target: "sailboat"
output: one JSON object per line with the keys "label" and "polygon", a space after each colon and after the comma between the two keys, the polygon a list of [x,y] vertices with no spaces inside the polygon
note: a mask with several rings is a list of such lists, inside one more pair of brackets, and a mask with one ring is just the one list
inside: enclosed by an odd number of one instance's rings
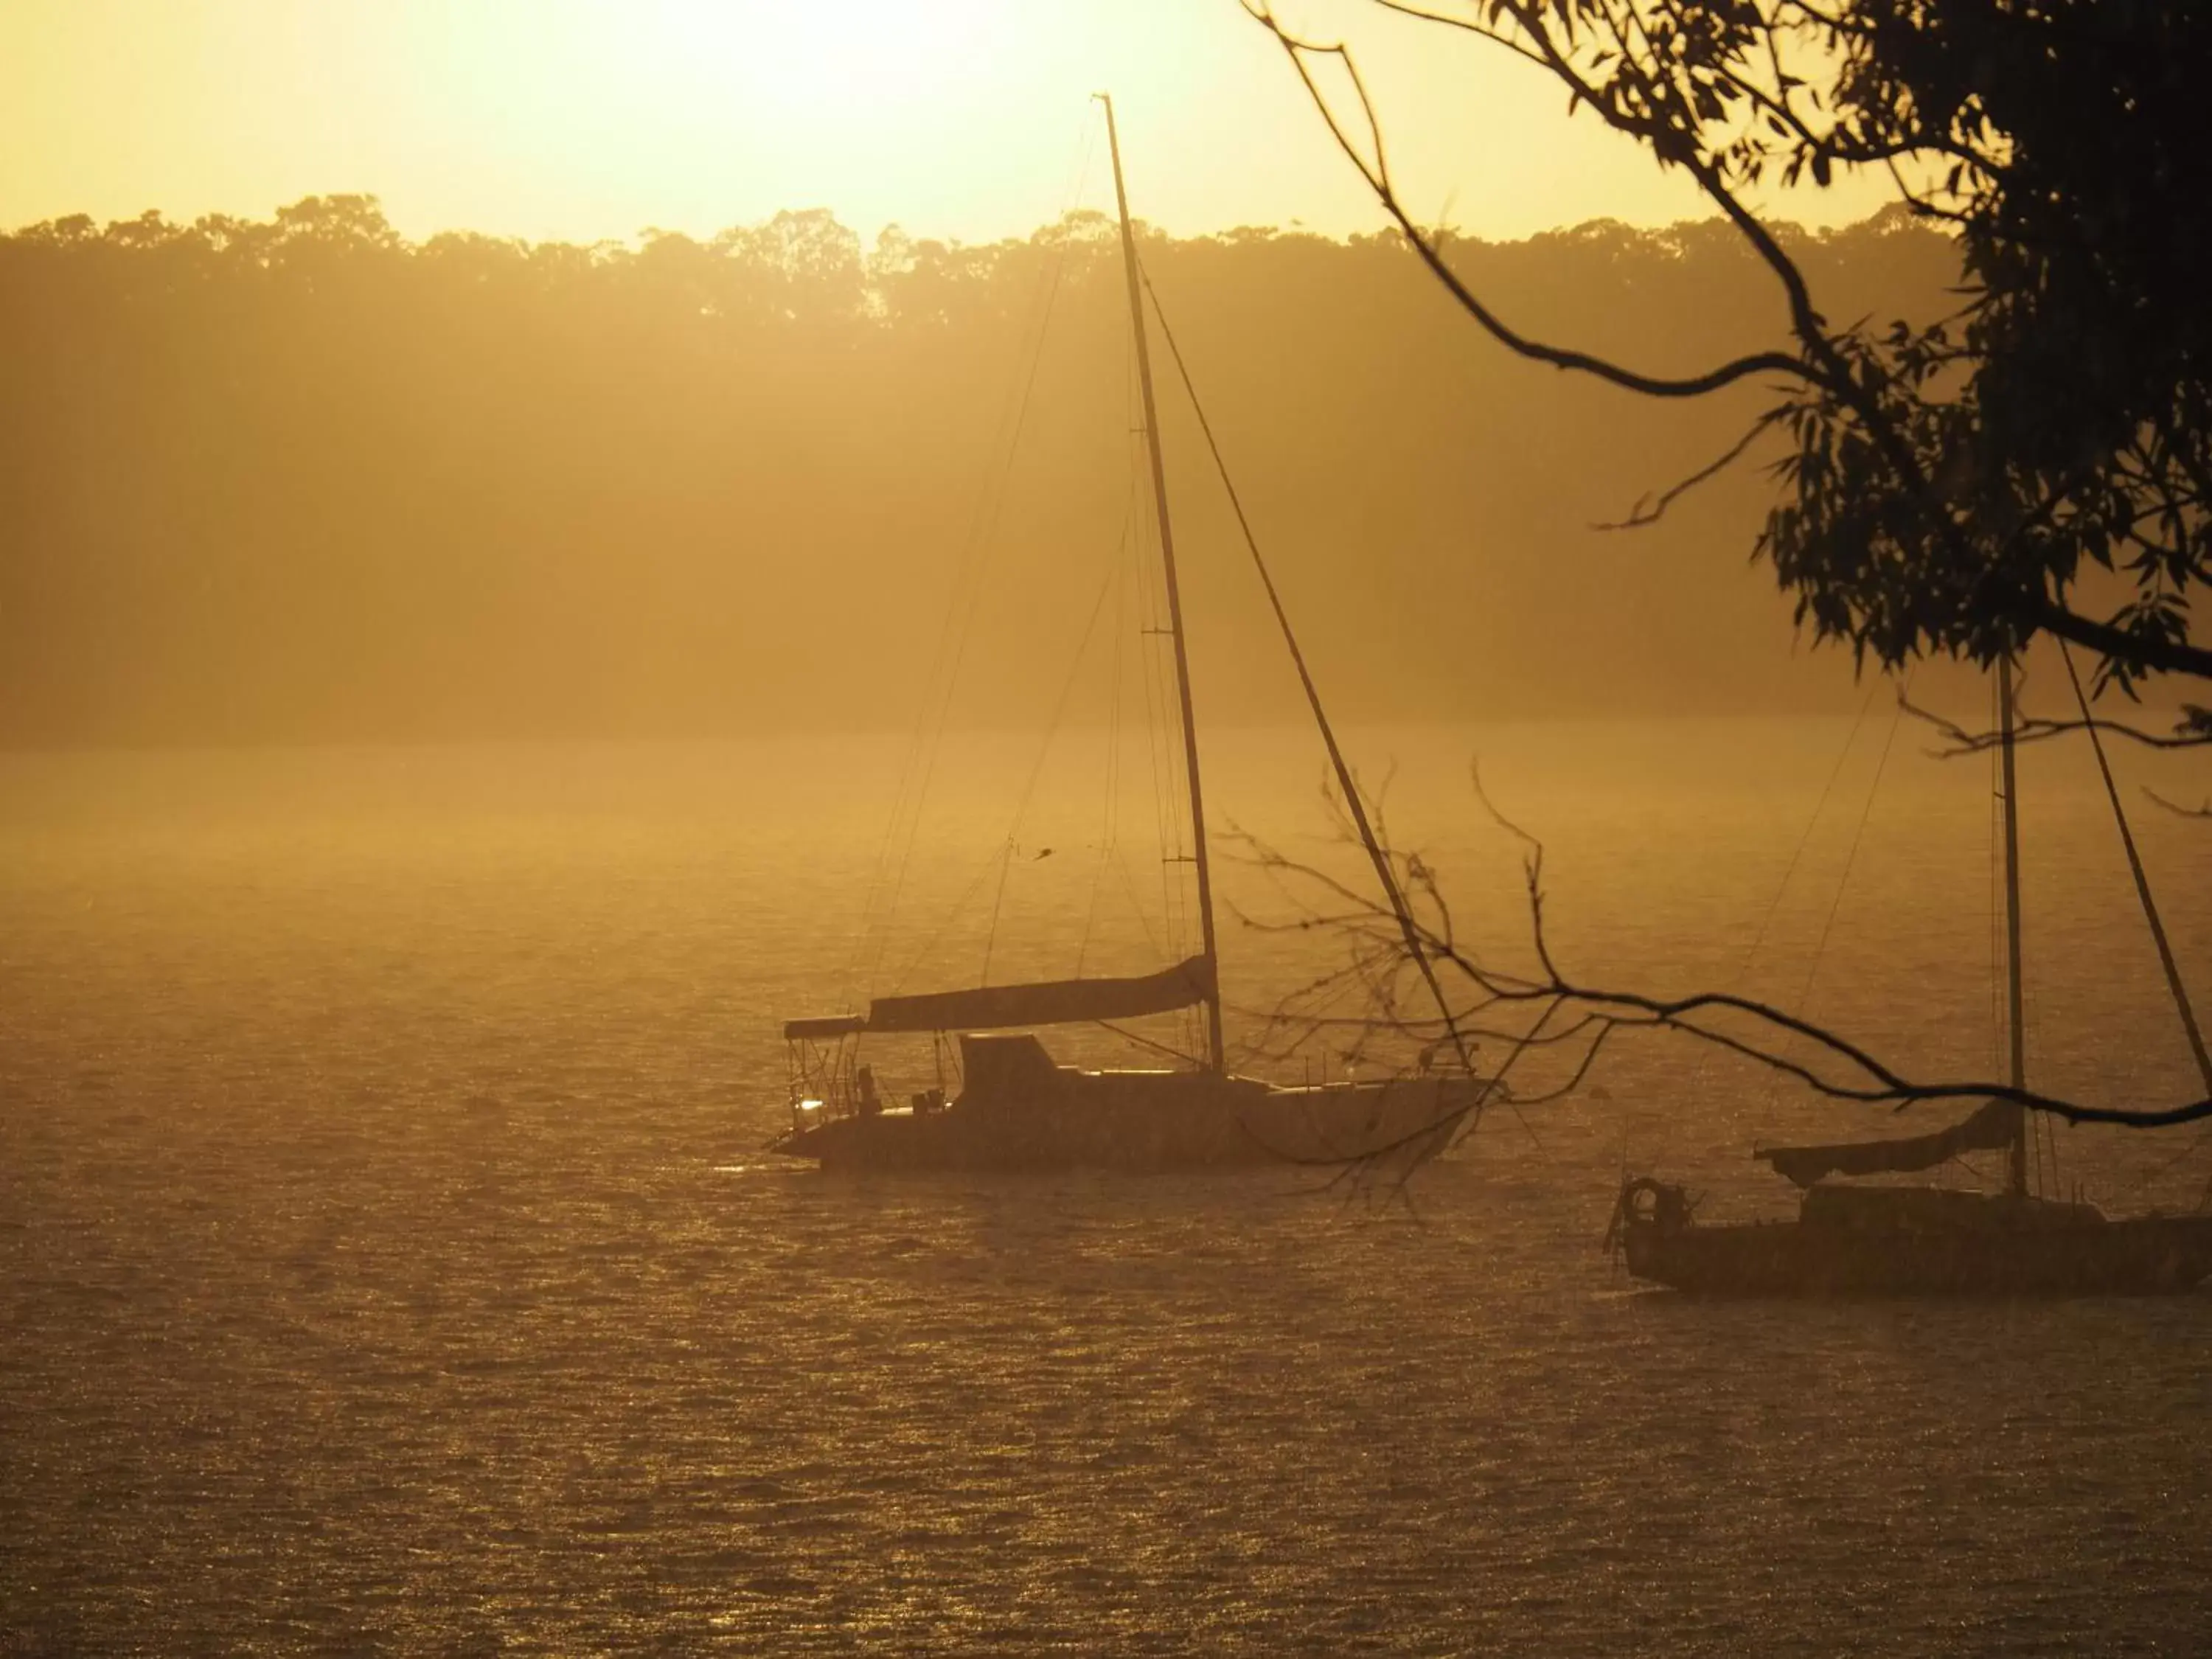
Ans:
{"label": "sailboat", "polygon": [[[1409,1169],[1439,1151],[1488,1091],[1464,1067],[1410,1076],[1282,1085],[1230,1073],[1224,1040],[1212,868],[1206,839],[1200,750],[1137,252],[1110,98],[1098,94],[1104,107],[1165,603],[1189,821],[1200,949],[1196,955],[1146,976],[1080,978],[873,998],[866,1012],[793,1019],[782,1027],[789,1054],[789,1125],[770,1150],[831,1170],[973,1170],[1100,1168],[1141,1170],[1215,1170],[1279,1164],[1374,1164]],[[1171,1069],[1085,1069],[1056,1062],[1034,1027],[1094,1025],[1193,1009],[1204,1011],[1202,1048],[1192,1064]],[[939,1055],[952,1054],[957,1086],[934,1085],[896,1100],[881,1087],[860,1047],[871,1035],[929,1034]],[[1309,678],[1306,686],[1334,757],[1342,763]]]}
{"label": "sailboat", "polygon": [[[1759,1296],[1889,1295],[2051,1295],[2187,1291],[2212,1273],[2212,1214],[2107,1217],[2093,1204],[2030,1193],[2029,1115],[2019,1103],[1996,1097],[1948,1127],[1912,1136],[1865,1142],[1764,1148],[1753,1154],[1803,1191],[1796,1221],[1711,1224],[1698,1220],[1685,1188],[1643,1176],[1626,1182],[1618,1197],[1607,1243],[1621,1251],[1631,1276],[1689,1292]],[[2011,1086],[2026,1089],[2013,672],[2009,659],[1998,665]],[[1996,1193],[1911,1185],[1850,1186],[1831,1178],[1923,1172],[1973,1151],[2004,1154],[2005,1185]],[[2168,955],[2166,972],[2209,1090],[2212,1066]],[[2137,881],[2162,952],[2165,943],[2138,866]]]}

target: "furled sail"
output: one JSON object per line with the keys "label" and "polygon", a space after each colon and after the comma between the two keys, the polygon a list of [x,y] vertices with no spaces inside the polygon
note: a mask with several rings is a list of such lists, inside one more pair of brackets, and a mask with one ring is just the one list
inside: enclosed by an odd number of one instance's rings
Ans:
{"label": "furled sail", "polygon": [[1212,962],[1202,954],[1152,975],[1119,978],[1086,978],[878,999],[872,1003],[865,1028],[872,1032],[985,1030],[1011,1027],[1118,1019],[1170,1012],[1205,1002],[1213,993]]}
{"label": "furled sail", "polygon": [[1961,1121],[1942,1130],[1919,1136],[1849,1144],[1765,1149],[1754,1153],[1799,1188],[1808,1188],[1828,1175],[1857,1176],[1918,1171],[1936,1166],[1964,1152],[2002,1150],[2011,1146],[2021,1133],[2021,1107],[2008,1102],[1992,1100]]}
{"label": "furled sail", "polygon": [[832,1040],[855,1034],[867,1028],[864,1016],[840,1015],[797,1019],[787,1022],[784,1027],[784,1036],[790,1041],[809,1040],[820,1041]]}

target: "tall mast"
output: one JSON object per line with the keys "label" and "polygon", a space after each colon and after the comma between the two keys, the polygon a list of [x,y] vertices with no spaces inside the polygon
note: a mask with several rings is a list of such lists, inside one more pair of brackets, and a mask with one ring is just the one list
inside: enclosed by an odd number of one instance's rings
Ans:
{"label": "tall mast", "polygon": [[1203,953],[1207,967],[1207,1067],[1218,1072],[1225,1066],[1216,939],[1197,742],[1187,652],[1136,251],[1120,157],[1117,132],[1110,95],[1096,94],[1106,113],[1151,477],[1164,578],[1188,791],[1194,856]]}
{"label": "tall mast", "polygon": [[[2025,1088],[2025,1065],[2021,899],[2015,760],[2014,682],[2011,659],[2008,657],[2000,659],[1998,678],[2000,717],[2008,958],[2007,976],[2010,1059],[2009,1081],[2015,1089]],[[2010,1156],[2009,1186],[2014,1195],[2025,1195],[2027,1186],[2028,1115],[2024,1108],[2019,1111]]]}

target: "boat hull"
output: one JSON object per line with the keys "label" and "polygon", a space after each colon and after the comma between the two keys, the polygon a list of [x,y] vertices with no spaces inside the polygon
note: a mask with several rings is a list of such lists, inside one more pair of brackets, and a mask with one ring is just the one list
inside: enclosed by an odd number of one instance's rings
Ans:
{"label": "boat hull", "polygon": [[1632,1196],[1638,1184],[1679,1197],[1679,1189],[1633,1182],[1623,1197],[1620,1236],[1628,1271],[1638,1279],[1699,1295],[1763,1297],[1933,1296],[2003,1297],[2175,1293],[2191,1290],[2212,1273],[2212,1216],[2152,1216],[2109,1221],[2088,1206],[1942,1193],[1928,1196],[1962,1202],[1917,1206],[1918,1214],[1866,1212],[1809,1202],[1798,1220],[1712,1224],[1698,1222],[1668,1205],[1639,1206]]}
{"label": "boat hull", "polygon": [[1409,1167],[1443,1149],[1474,1098],[1474,1085],[1438,1079],[1279,1089],[1252,1079],[1203,1073],[1081,1073],[1062,1070],[1049,1085],[993,1097],[966,1097],[937,1111],[891,1110],[853,1115],[795,1129],[775,1142],[772,1150],[836,1170],[921,1171],[1101,1169],[1139,1171],[1243,1169],[1284,1164],[1338,1166],[1365,1161],[1382,1168]]}

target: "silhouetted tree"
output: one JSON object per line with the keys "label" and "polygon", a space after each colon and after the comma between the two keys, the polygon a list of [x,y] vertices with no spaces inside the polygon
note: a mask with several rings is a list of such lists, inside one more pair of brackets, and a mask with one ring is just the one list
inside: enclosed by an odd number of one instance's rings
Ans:
{"label": "silhouetted tree", "polygon": [[[2191,606],[2212,574],[2212,312],[2202,298],[2212,246],[2212,147],[2203,140],[2202,90],[2212,71],[2212,8],[2138,0],[1467,0],[1461,5],[1371,4],[1486,43],[1559,83],[1570,104],[1644,145],[1656,167],[1691,177],[1787,301],[1788,338],[1696,373],[1662,375],[1508,319],[1450,243],[1412,219],[1388,170],[1381,123],[1346,49],[1299,40],[1257,0],[1247,4],[1281,42],[1344,148],[1409,241],[1468,314],[1511,350],[1650,397],[1699,398],[1750,380],[1774,391],[1720,465],[1778,434],[1780,492],[1757,544],[1814,633],[1892,666],[1930,652],[1991,662],[2043,633],[2098,653],[2103,682],[2127,690],[2159,676],[2212,679],[2212,647],[2192,631]],[[1906,211],[1952,230],[1965,273],[1962,301],[1950,314],[1922,321],[1838,323],[1783,233],[1751,205],[1746,192],[1765,179],[1824,185],[1851,168],[1887,168]],[[1333,101],[1315,71],[1331,56],[1352,70],[1348,94]],[[2212,715],[2191,707],[2181,730],[2212,741]]]}
{"label": "silhouetted tree", "polygon": [[[1705,400],[1755,385],[1768,399],[1726,449],[1630,514],[1628,525],[1656,524],[1684,494],[1778,439],[1778,493],[1755,544],[1814,634],[1893,668],[1927,654],[2012,659],[2039,634],[2097,653],[2100,683],[2132,695],[2147,680],[2212,680],[2212,647],[2191,633],[2191,602],[2212,581],[2212,313],[2201,297],[2212,238],[2212,156],[2197,105],[2212,64],[2212,10],[2132,0],[1474,0],[1455,6],[1369,0],[1374,8],[1474,39],[1556,80],[1569,102],[1644,146],[1658,168],[1686,172],[1786,303],[1786,337],[1689,371],[1654,372],[1582,331],[1512,316],[1449,236],[1414,221],[1389,170],[1383,123],[1347,47],[1300,38],[1258,0],[1243,2],[1279,41],[1339,143],[1430,272],[1488,336],[1521,357],[1656,400]],[[2167,1109],[2116,1109],[2044,1097],[1996,1083],[1930,1084],[1901,1075],[1865,1048],[1783,1009],[1709,991],[1672,995],[1589,985],[1560,972],[1545,944],[1540,849],[1530,840],[1526,876],[1534,967],[1500,973],[1458,939],[1435,872],[1376,833],[1356,809],[1346,818],[1376,867],[1382,901],[1257,848],[1262,866],[1322,896],[1291,925],[1335,927],[1352,944],[1346,967],[1281,1011],[1293,1042],[1334,1021],[1400,1041],[1484,1034],[1508,1044],[1508,1069],[1536,1048],[1576,1049],[1571,1087],[1618,1030],[1658,1025],[1731,1049],[1841,1099],[1893,1106],[1960,1097],[2006,1098],[2067,1120],[2150,1127],[2212,1116],[2212,1061],[2190,1027],[2207,1095]],[[1931,319],[1833,324],[1786,231],[1755,210],[1747,194],[1765,179],[1827,186],[1843,168],[1887,168],[1902,214],[1948,227],[1962,264],[1961,303]],[[2212,713],[2187,702],[2172,737],[2113,727],[2160,747],[2212,744]],[[2075,678],[2079,718],[2031,722],[2030,738],[2106,726]],[[1990,739],[1948,726],[1961,752]],[[1342,71],[1334,101],[1322,72]]]}

